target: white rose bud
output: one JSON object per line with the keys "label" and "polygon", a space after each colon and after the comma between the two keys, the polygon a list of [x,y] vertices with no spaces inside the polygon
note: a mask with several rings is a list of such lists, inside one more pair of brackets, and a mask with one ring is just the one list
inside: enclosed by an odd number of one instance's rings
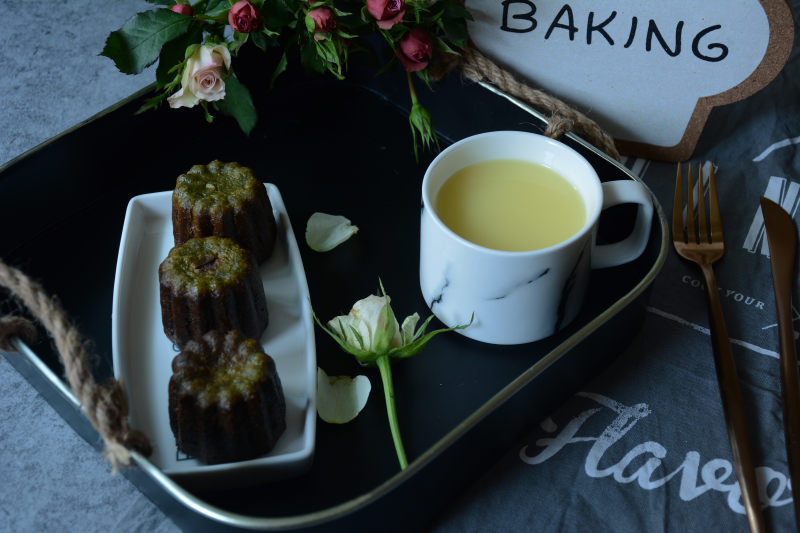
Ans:
{"label": "white rose bud", "polygon": [[[389,296],[370,295],[354,304],[348,315],[338,316],[328,322],[328,326],[335,331],[339,332],[343,341],[351,347],[359,351],[363,351],[378,355],[385,353],[392,348],[402,347],[403,339],[398,322],[391,308]],[[414,312],[414,316],[418,319],[418,315]]]}
{"label": "white rose bud", "polygon": [[390,299],[381,286],[382,295],[371,295],[355,303],[349,313],[329,320],[326,328],[315,318],[319,324],[344,350],[353,355],[363,364],[374,365],[379,358],[386,356],[393,358],[403,358],[412,356],[421,351],[430,339],[440,333],[466,327],[470,324],[425,333],[426,329],[433,316],[428,317],[417,329],[420,317],[417,313],[409,314],[400,326],[390,305]]}

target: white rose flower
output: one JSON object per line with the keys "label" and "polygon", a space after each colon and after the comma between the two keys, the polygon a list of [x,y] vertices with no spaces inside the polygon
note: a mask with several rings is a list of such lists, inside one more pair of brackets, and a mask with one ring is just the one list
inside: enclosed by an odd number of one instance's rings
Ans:
{"label": "white rose flower", "polygon": [[221,100],[225,97],[225,83],[224,79],[230,73],[231,63],[231,56],[227,47],[223,45],[203,45],[198,47],[186,62],[181,79],[181,88],[167,99],[171,108],[192,107],[198,104],[201,100],[211,102]]}
{"label": "white rose flower", "polygon": [[314,314],[314,318],[318,325],[336,341],[342,349],[351,354],[363,365],[377,366],[380,371],[390,428],[400,467],[404,469],[409,466],[400,434],[395,405],[391,368],[391,359],[400,359],[415,355],[423,349],[429,340],[440,333],[465,328],[468,324],[450,328],[440,329],[425,333],[427,327],[433,317],[432,315],[417,328],[419,316],[416,312],[407,317],[400,326],[390,305],[390,299],[380,282],[381,295],[371,295],[355,303],[349,313],[332,319],[324,326]]}

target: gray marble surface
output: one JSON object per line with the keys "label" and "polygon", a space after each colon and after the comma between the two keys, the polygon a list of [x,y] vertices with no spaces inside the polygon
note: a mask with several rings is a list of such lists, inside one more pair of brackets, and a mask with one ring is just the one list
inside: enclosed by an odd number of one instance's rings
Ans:
{"label": "gray marble surface", "polygon": [[[109,59],[99,56],[108,33],[125,22],[131,15],[148,7],[145,2],[101,2],[86,0],[23,2],[12,0],[0,0],[0,92],[3,96],[0,115],[0,166],[52,137],[80,123],[152,82],[151,71],[132,77],[120,74]],[[12,366],[0,356],[0,530],[13,532],[42,531],[142,531],[165,532],[178,530],[174,524],[124,476],[111,474],[110,467],[99,453],[74,431]]]}

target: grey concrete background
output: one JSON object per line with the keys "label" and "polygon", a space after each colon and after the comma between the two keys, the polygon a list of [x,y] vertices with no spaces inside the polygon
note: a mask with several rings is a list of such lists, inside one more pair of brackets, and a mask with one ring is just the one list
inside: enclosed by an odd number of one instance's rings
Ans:
{"label": "grey concrete background", "polygon": [[83,0],[25,2],[10,0],[0,0],[0,89],[3,93],[0,121],[0,164],[5,163],[51,137],[81,122],[153,81],[152,73],[148,72],[135,76],[120,74],[109,59],[99,55],[109,32],[121,26],[130,16],[149,7],[145,1],[103,2]]}
{"label": "grey concrete background", "polygon": [[[42,0],[35,2],[0,0],[0,166],[65,130],[81,123],[107,107],[137,91],[154,80],[151,72],[130,76],[119,73],[109,59],[99,56],[108,33],[122,25],[130,16],[149,7],[145,1],[103,2],[87,0]],[[78,435],[72,429],[9,363],[0,357],[0,530],[12,532],[45,531],[140,531],[167,532],[178,530],[168,518],[121,475],[112,476],[109,467],[100,454]]]}

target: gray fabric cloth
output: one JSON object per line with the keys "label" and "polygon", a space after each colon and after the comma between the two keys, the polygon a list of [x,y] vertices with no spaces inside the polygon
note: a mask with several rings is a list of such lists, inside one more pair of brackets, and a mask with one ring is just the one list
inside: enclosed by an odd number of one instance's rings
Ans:
{"label": "gray fabric cloth", "polygon": [[[652,289],[643,328],[631,345],[610,368],[544,421],[531,420],[531,434],[445,513],[433,528],[436,532],[475,531],[746,531],[715,376],[700,271],[671,253]],[[762,245],[765,238],[758,222],[758,197],[775,191],[796,217],[800,176],[800,59],[796,45],[789,64],[771,85],[746,100],[713,111],[693,160],[716,164],[727,243],[726,256],[716,269],[724,310],[746,400],[757,466],[766,488],[766,518],[772,531],[794,530],[783,436],[774,301],[768,260]],[[0,124],[0,162],[7,161],[150,83],[153,75],[121,76],[106,58],[96,57],[109,30],[146,5],[140,2],[47,1],[30,3],[0,0],[0,88],[5,99]],[[0,522],[10,531],[173,531],[176,526],[123,477],[114,477],[100,455],[69,428],[37,393],[4,360],[0,364]],[[625,163],[645,180],[666,210],[672,205],[674,165],[630,159]]]}
{"label": "gray fabric cloth", "polygon": [[[713,364],[703,283],[699,269],[670,250],[668,260],[653,286],[642,331],[616,363],[550,417],[535,426],[529,437],[514,449],[433,528],[438,532],[530,530],[534,531],[748,531],[736,479]],[[800,194],[800,50],[796,44],[788,64],[774,82],[751,98],[712,111],[692,162],[708,161],[715,165],[725,234],[726,256],[714,266],[721,299],[746,404],[757,473],[764,487],[765,517],[770,531],[795,530],[782,421],[775,300],[759,200],[762,195],[779,202],[796,220]],[[647,183],[671,218],[675,165],[630,159],[625,163]],[[797,287],[793,291],[794,316],[799,319]]]}

